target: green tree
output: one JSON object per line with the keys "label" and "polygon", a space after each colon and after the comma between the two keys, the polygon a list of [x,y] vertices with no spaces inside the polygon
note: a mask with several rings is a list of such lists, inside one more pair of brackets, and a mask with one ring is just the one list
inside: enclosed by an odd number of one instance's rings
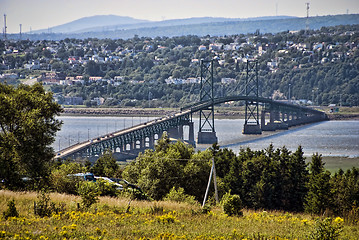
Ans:
{"label": "green tree", "polygon": [[51,160],[53,156],[53,148],[49,146],[54,142],[56,133],[60,128],[62,122],[54,118],[62,111],[61,106],[54,102],[51,93],[46,93],[41,84],[38,83],[32,86],[20,85],[16,88],[0,83],[0,179],[4,180],[6,186],[10,188],[17,186],[20,176],[27,176],[36,181],[40,179],[46,179],[50,173],[49,169]]}
{"label": "green tree", "polygon": [[359,169],[354,167],[345,172],[341,169],[332,177],[330,181],[331,185],[331,191],[333,204],[332,209],[334,213],[342,216],[349,215],[348,213],[359,206]]}
{"label": "green tree", "polygon": [[81,200],[82,206],[86,209],[87,209],[92,205],[98,201],[99,199],[98,197],[101,193],[98,188],[97,184],[95,182],[85,181],[81,181],[78,183],[78,187],[77,191],[80,196],[81,196]]}
{"label": "green tree", "polygon": [[310,170],[308,185],[307,183],[308,191],[306,196],[305,209],[308,213],[320,214],[324,212],[325,210],[330,208],[330,181],[329,183],[330,177],[330,172],[325,170],[321,155],[317,153],[312,155],[312,162],[310,163],[309,172]]}
{"label": "green tree", "polygon": [[288,210],[302,211],[304,207],[305,197],[307,193],[307,188],[306,184],[308,180],[308,176],[307,165],[305,162],[305,157],[303,156],[304,152],[300,145],[297,150],[291,155],[290,162],[291,192],[289,202]]}
{"label": "green tree", "polygon": [[209,151],[200,152],[195,154],[192,146],[186,145],[180,141],[174,144],[169,141],[167,134],[164,134],[155,147],[155,151],[151,150],[146,150],[143,154],[139,154],[135,161],[132,162],[126,166],[123,172],[123,177],[128,181],[136,183],[152,198],[156,200],[160,200],[168,194],[173,187],[177,188],[182,187],[186,193],[196,197],[198,201],[202,197],[208,178],[210,170],[209,159],[212,157]]}
{"label": "green tree", "polygon": [[88,74],[90,76],[102,76],[102,71],[100,69],[100,65],[95,62],[91,60],[91,61],[88,62],[85,67],[85,74]]}
{"label": "green tree", "polygon": [[71,174],[82,173],[86,172],[86,167],[82,166],[80,163],[74,162],[66,162],[57,167],[58,168],[53,167],[52,170],[50,177],[50,181],[52,188],[53,189],[57,192],[61,193],[76,194],[77,192],[77,185],[79,181],[82,181],[78,178],[70,177],[67,175]]}
{"label": "green tree", "polygon": [[107,150],[102,156],[98,158],[91,170],[94,174],[98,176],[111,177],[116,177],[119,172],[118,173],[119,167],[119,166],[116,161],[116,160],[113,156],[110,150]]}
{"label": "green tree", "polygon": [[282,148],[280,159],[280,167],[281,177],[279,182],[280,184],[280,189],[281,189],[279,199],[280,203],[279,207],[285,210],[298,211],[303,210],[304,204],[305,196],[307,192],[306,186],[308,174],[307,168],[303,154],[302,148],[300,145],[294,154],[290,154],[286,148]]}

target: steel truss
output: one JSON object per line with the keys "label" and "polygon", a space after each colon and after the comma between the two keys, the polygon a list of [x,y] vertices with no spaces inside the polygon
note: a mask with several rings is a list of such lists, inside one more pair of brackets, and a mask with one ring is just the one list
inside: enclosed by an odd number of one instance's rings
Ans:
{"label": "steel truss", "polygon": [[213,79],[213,60],[203,60],[202,58],[201,63],[201,68],[200,91],[200,102],[212,101],[212,104],[205,109],[201,109],[199,112],[200,116],[199,125],[199,132],[215,132],[214,123],[214,106],[213,102],[214,98]]}
{"label": "steel truss", "polygon": [[258,125],[259,125],[259,105],[258,101],[259,93],[259,85],[257,69],[257,61],[249,61],[248,59],[247,63],[246,70],[245,97],[255,97],[255,100],[246,100],[245,103],[245,124]]}

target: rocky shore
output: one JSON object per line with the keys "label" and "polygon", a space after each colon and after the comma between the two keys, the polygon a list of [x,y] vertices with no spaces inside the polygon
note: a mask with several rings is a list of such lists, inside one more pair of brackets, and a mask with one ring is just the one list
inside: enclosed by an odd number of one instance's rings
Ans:
{"label": "rocky shore", "polygon": [[329,114],[327,115],[329,120],[359,120],[359,114]]}
{"label": "rocky shore", "polygon": [[[64,108],[62,115],[69,116],[136,116],[140,117],[145,116],[159,117],[162,116],[171,115],[179,111],[179,109],[163,109],[159,108],[155,109],[135,108]],[[244,111],[239,110],[225,109],[219,109],[215,111],[216,117],[223,118],[244,118]],[[334,113],[336,114],[327,114],[329,120],[345,120],[352,119],[359,120],[359,114],[355,113],[347,114]],[[194,116],[198,115],[198,113],[195,113]]]}
{"label": "rocky shore", "polygon": [[[62,115],[69,116],[153,116],[151,117],[171,115],[179,111],[178,109],[160,109],[162,108],[153,109],[129,108],[64,108]],[[240,111],[234,111],[216,110],[215,114],[219,117],[232,118],[243,118],[245,114]],[[195,113],[195,115],[199,113]]]}
{"label": "rocky shore", "polygon": [[172,114],[177,111],[173,110],[159,109],[138,109],[132,108],[134,109],[126,108],[64,108],[64,113],[63,111],[62,115],[80,115],[105,116],[103,115],[110,116],[163,116],[167,115]]}

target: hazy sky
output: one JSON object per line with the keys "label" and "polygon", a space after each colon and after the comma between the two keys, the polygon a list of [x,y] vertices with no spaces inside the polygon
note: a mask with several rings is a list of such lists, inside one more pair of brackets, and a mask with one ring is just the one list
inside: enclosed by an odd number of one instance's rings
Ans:
{"label": "hazy sky", "polygon": [[4,19],[3,15],[7,14],[7,33],[15,33],[19,32],[19,24],[21,23],[23,32],[29,31],[30,27],[34,30],[42,29],[59,25],[84,17],[96,15],[107,15],[111,14],[116,15],[156,21],[168,19],[172,19],[209,16],[214,17],[246,18],[251,17],[265,16],[286,15],[304,17],[306,16],[306,2],[310,2],[310,16],[343,14],[350,13],[359,13],[359,0],[251,0],[247,1],[241,0],[0,0],[0,24],[2,31],[4,26]]}

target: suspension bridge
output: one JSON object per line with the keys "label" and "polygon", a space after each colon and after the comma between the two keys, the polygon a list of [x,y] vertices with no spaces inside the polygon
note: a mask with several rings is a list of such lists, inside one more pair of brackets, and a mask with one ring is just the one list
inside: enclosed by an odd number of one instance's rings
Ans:
{"label": "suspension bridge", "polygon": [[[259,86],[257,66],[257,61],[247,61],[243,86],[241,94],[219,97],[214,97],[214,60],[201,60],[200,95],[200,99],[197,103],[184,107],[172,115],[166,116],[142,123],[135,126],[117,131],[86,141],[70,146],[57,152],[55,158],[70,158],[74,159],[79,158],[84,158],[95,159],[102,155],[105,151],[110,150],[122,159],[133,158],[146,149],[153,149],[156,142],[162,135],[165,131],[172,138],[183,140],[194,146],[197,144],[210,144],[218,142],[215,129],[215,106],[224,103],[234,101],[243,101],[245,104],[245,121],[243,129],[243,134],[260,134],[264,131],[273,131],[281,129],[287,129],[294,126],[326,120],[327,118],[326,113],[314,109],[285,102],[277,101],[259,96]],[[195,138],[193,115],[199,114],[199,130],[197,134],[197,142]],[[188,139],[184,139],[184,126],[187,126],[188,132]]]}

